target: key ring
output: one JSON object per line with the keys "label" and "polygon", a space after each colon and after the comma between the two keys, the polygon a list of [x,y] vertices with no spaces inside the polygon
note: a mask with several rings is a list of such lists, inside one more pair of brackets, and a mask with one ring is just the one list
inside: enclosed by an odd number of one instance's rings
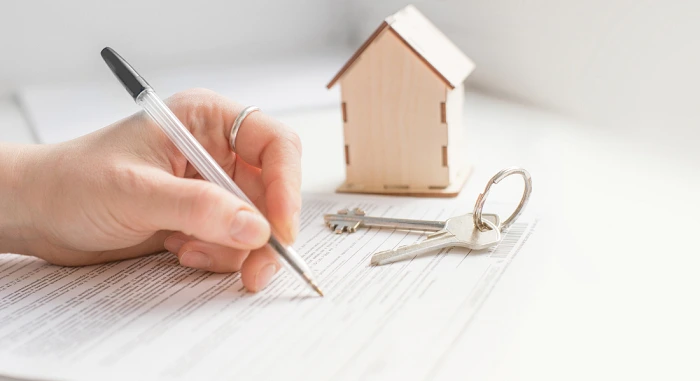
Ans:
{"label": "key ring", "polygon": [[514,212],[499,226],[499,230],[502,231],[506,229],[517,219],[524,209],[529,200],[532,189],[532,181],[529,172],[522,168],[516,167],[510,167],[502,170],[490,179],[483,192],[478,197],[474,207],[473,216],[474,225],[481,231],[484,231],[492,229],[482,220],[482,210],[489,192],[492,185],[498,183],[503,179],[514,174],[520,174],[523,178],[525,183],[524,192],[519,204]]}

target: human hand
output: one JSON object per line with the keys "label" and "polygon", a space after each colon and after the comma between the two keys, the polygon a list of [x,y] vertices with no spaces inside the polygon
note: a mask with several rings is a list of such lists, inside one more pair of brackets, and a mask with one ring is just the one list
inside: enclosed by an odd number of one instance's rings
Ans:
{"label": "human hand", "polygon": [[[14,245],[15,251],[36,256],[59,265],[85,265],[136,257],[161,251],[165,248],[176,254],[181,265],[216,272],[241,271],[242,282],[249,290],[257,291],[266,285],[279,267],[275,254],[266,244],[270,234],[268,222],[243,201],[214,184],[204,181],[159,128],[145,113],[140,112],[96,132],[74,140],[56,145],[31,147],[31,155],[22,156],[18,168],[23,169],[17,200],[23,209],[14,242],[21,241],[22,245]],[[237,155],[230,151],[228,137],[234,120],[243,107],[208,90],[191,90],[171,96],[166,102],[175,114],[267,218],[282,240],[291,243],[296,237],[301,205],[301,146],[298,136],[282,124],[260,112],[253,113],[246,118],[237,136]]]}

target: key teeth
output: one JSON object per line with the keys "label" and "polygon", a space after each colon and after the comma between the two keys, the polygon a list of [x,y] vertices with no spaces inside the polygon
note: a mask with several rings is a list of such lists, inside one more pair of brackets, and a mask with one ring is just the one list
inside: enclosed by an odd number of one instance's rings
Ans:
{"label": "key teeth", "polygon": [[358,207],[353,209],[345,208],[338,211],[337,214],[344,215],[352,215],[363,216],[365,215],[365,211]]}

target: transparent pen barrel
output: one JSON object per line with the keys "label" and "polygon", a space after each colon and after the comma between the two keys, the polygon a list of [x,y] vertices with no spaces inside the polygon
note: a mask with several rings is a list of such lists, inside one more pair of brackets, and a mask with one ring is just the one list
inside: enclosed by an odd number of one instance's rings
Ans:
{"label": "transparent pen barrel", "polygon": [[[145,109],[148,114],[153,118],[165,133],[204,179],[218,185],[236,195],[257,210],[255,206],[245,194],[237,187],[233,181],[174,114],[155,93],[152,89],[146,89],[136,99],[136,103]],[[300,277],[312,276],[311,272],[298,255],[291,247],[283,245],[273,234],[270,239],[270,245],[283,259],[282,264]]]}
{"label": "transparent pen barrel", "polygon": [[145,90],[136,98],[136,103],[144,108],[150,116],[154,119],[164,132],[195,168],[203,178],[220,186],[226,189],[255,207],[248,198],[234,183],[232,179],[228,176],[181,122],[152,90]]}

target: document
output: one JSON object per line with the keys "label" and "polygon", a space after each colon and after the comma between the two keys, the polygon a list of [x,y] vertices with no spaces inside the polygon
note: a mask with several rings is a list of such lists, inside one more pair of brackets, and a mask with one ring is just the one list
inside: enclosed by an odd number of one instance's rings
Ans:
{"label": "document", "polygon": [[[317,297],[289,273],[281,271],[264,291],[256,294],[245,292],[238,274],[216,274],[180,267],[174,254],[163,253],[136,259],[86,267],[58,267],[34,258],[10,254],[0,255],[0,374],[21,378],[75,380],[220,380],[340,380],[431,379],[439,365],[469,323],[515,255],[527,248],[526,241],[535,230],[536,220],[526,213],[509,229],[498,247],[481,251],[452,248],[384,266],[370,266],[370,257],[374,252],[425,239],[426,233],[362,227],[352,234],[334,234],[323,222],[323,215],[344,208],[362,207],[368,215],[420,219],[442,219],[472,211],[467,200],[437,200],[339,195],[304,195],[300,234],[295,247],[313,269],[327,297]],[[496,212],[505,218],[515,205],[488,202],[486,212]]]}

